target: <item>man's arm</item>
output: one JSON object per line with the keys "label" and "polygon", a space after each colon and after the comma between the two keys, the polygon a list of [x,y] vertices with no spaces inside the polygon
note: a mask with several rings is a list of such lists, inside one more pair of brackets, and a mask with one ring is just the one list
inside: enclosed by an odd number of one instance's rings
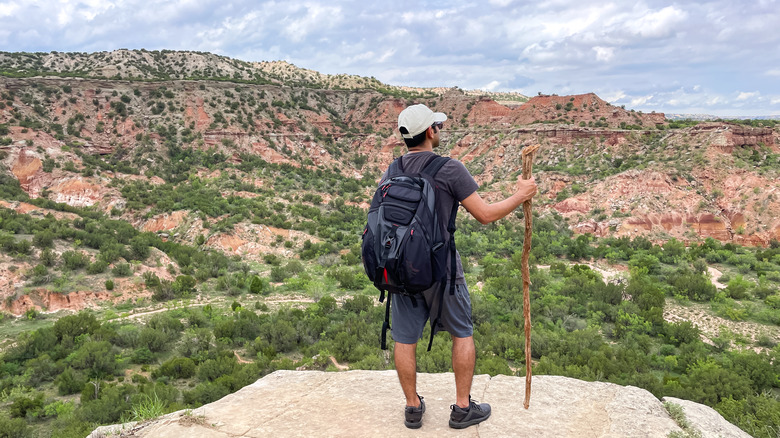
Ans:
{"label": "man's arm", "polygon": [[516,192],[508,198],[492,204],[487,204],[476,191],[460,202],[469,212],[473,217],[483,224],[491,223],[504,217],[513,211],[524,202],[532,198],[537,190],[537,186],[533,177],[527,180],[519,178]]}

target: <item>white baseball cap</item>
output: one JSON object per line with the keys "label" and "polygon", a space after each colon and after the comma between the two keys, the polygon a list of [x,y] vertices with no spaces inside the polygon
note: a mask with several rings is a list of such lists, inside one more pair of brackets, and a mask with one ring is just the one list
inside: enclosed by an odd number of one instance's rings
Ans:
{"label": "white baseball cap", "polygon": [[443,122],[447,120],[447,116],[443,113],[433,111],[423,104],[418,104],[407,107],[399,114],[398,121],[398,126],[403,138],[410,139],[423,132],[429,127],[438,122]]}

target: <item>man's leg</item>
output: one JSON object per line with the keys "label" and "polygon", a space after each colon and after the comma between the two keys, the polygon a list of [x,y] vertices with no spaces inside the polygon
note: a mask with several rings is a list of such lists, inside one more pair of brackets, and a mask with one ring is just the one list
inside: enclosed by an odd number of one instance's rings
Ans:
{"label": "man's leg", "polygon": [[395,365],[400,383],[406,399],[406,406],[419,407],[420,403],[416,390],[416,344],[404,344],[399,342],[395,342],[394,351],[394,357]]}
{"label": "man's leg", "polygon": [[[455,376],[456,392],[456,405],[465,409],[469,407],[469,397],[475,365],[475,346],[472,336],[461,338],[452,336],[453,345],[452,352],[452,365]],[[399,362],[396,358],[396,364]]]}

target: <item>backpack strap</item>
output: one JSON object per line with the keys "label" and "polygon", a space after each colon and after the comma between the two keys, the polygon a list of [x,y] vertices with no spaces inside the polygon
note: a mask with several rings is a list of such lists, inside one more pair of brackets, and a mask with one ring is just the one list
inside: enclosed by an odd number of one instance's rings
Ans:
{"label": "backpack strap", "polygon": [[428,161],[423,169],[421,173],[429,175],[433,178],[438,172],[451,158],[449,157],[444,157],[436,155],[433,159]]}
{"label": "backpack strap", "polygon": [[[390,318],[390,307],[391,297],[392,293],[387,295],[387,300],[385,312],[385,320],[383,323],[381,333],[380,342],[380,346],[381,350],[387,350],[386,340],[387,334],[387,330],[390,329],[389,316]],[[383,296],[385,291],[382,291]]]}
{"label": "backpack strap", "polygon": [[[459,203],[456,199],[453,203],[449,221],[447,226],[447,230],[450,234],[448,243],[450,250],[450,268],[449,291],[450,295],[454,295],[456,286],[455,284],[457,272],[456,248],[454,238],[454,233],[456,230],[456,216],[458,211]],[[440,286],[439,297],[439,304],[436,318],[431,323],[431,334],[427,351],[431,350],[436,328],[441,319],[446,283],[446,282]],[[433,177],[450,158],[448,157],[439,157],[427,165],[423,172],[427,173]]]}
{"label": "backpack strap", "polygon": [[392,161],[387,170],[386,174],[388,178],[400,173],[404,173],[403,165],[401,160],[402,156],[399,157]]}
{"label": "backpack strap", "polygon": [[[423,169],[421,173],[424,173],[432,177],[436,174],[441,167],[451,158],[447,157],[444,157],[434,154],[426,160],[423,166]],[[402,155],[395,160],[391,164],[387,171],[388,177],[391,173],[391,169],[394,165],[397,167],[398,173],[402,173],[402,174],[406,172],[403,165]]]}

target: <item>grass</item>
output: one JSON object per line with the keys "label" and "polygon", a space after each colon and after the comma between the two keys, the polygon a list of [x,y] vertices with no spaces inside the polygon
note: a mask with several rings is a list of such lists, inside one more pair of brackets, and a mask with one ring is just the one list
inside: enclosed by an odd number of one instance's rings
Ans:
{"label": "grass", "polygon": [[152,396],[147,395],[139,402],[133,405],[131,411],[131,421],[144,421],[153,419],[162,416],[165,412],[165,402],[158,397],[156,393],[153,393]]}
{"label": "grass", "polygon": [[65,312],[58,312],[55,314],[42,315],[32,319],[28,319],[23,316],[16,317],[5,314],[0,321],[0,351],[4,350],[16,341],[18,337],[21,333],[28,332],[53,325],[55,321],[65,314]]}
{"label": "grass", "polygon": [[671,432],[668,436],[668,438],[702,438],[702,434],[696,428],[691,425],[686,416],[682,407],[677,404],[669,402],[664,402],[663,405],[671,417],[682,430],[682,431]]}

